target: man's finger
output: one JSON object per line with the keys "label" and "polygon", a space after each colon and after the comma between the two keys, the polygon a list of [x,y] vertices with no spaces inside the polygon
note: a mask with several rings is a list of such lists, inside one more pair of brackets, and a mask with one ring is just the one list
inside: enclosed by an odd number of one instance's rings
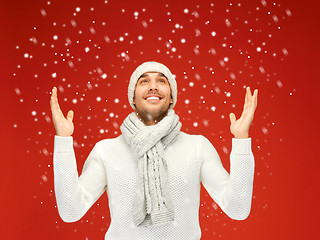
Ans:
{"label": "man's finger", "polygon": [[257,90],[254,90],[254,93],[250,102],[250,107],[253,109],[255,109],[256,105],[257,95]]}
{"label": "man's finger", "polygon": [[231,124],[235,123],[236,121],[236,117],[234,113],[230,113],[229,116]]}
{"label": "man's finger", "polygon": [[61,110],[58,102],[57,93],[57,89],[55,86],[52,90],[52,94],[50,104],[51,102],[51,108],[52,114],[60,115],[60,117],[62,116],[63,118],[63,114]]}
{"label": "man's finger", "polygon": [[248,97],[249,102],[252,98],[252,96],[251,91],[249,86],[247,87]]}
{"label": "man's finger", "polygon": [[247,109],[248,105],[248,93],[246,90],[245,98],[245,102],[243,110]]}
{"label": "man's finger", "polygon": [[56,89],[52,89],[51,103],[51,107],[52,109],[56,109],[60,107],[59,106],[57,96]]}
{"label": "man's finger", "polygon": [[51,102],[53,103],[57,102],[57,89],[54,87],[53,87],[51,95]]}
{"label": "man's finger", "polygon": [[257,106],[258,92],[258,89],[255,89],[255,109]]}
{"label": "man's finger", "polygon": [[69,110],[67,114],[67,119],[71,121],[72,121],[74,116],[74,112],[71,110]]}

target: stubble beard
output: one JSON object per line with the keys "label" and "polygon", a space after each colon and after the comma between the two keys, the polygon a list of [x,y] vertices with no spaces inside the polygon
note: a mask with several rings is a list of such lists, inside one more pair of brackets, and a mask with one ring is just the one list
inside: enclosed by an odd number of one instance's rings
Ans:
{"label": "stubble beard", "polygon": [[141,120],[143,122],[146,124],[147,123],[153,122],[157,123],[161,121],[167,114],[169,109],[169,106],[167,110],[162,110],[164,109],[159,110],[159,112],[153,113],[153,114],[147,111],[139,111],[137,108],[136,111],[138,114],[138,116]]}

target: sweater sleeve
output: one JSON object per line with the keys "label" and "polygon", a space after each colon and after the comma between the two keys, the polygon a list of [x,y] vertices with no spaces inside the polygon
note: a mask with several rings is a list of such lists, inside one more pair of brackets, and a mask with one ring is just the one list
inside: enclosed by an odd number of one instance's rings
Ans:
{"label": "sweater sleeve", "polygon": [[211,197],[230,218],[237,220],[243,220],[248,217],[251,209],[251,204],[253,187],[254,169],[254,157],[251,148],[251,138],[239,139],[232,138],[232,149],[230,155],[230,175],[225,169],[222,164],[219,156],[216,150],[208,139],[201,135],[201,153],[200,151],[201,160],[200,179],[203,185]]}
{"label": "sweater sleeve", "polygon": [[90,153],[84,165],[80,177],[78,176],[76,160],[73,145],[73,137],[62,137],[55,135],[54,142],[54,154],[53,158],[54,172],[54,186],[58,210],[59,214],[63,221],[68,222],[75,222],[82,218],[82,217],[94,203],[103,193],[106,188],[107,182],[105,170],[98,153],[98,142],[94,147]]}

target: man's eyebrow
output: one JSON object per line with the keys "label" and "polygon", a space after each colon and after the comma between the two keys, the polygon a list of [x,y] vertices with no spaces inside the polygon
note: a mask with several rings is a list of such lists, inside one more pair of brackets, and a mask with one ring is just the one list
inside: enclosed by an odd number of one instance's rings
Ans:
{"label": "man's eyebrow", "polygon": [[167,78],[163,73],[158,73],[158,77],[159,76]]}
{"label": "man's eyebrow", "polygon": [[[142,74],[138,79],[139,80],[141,78],[148,77],[148,74],[146,73]],[[158,73],[158,76],[163,77],[165,77],[167,80],[167,77],[162,73]]]}
{"label": "man's eyebrow", "polygon": [[139,79],[142,78],[149,76],[145,73],[143,74],[139,77]]}

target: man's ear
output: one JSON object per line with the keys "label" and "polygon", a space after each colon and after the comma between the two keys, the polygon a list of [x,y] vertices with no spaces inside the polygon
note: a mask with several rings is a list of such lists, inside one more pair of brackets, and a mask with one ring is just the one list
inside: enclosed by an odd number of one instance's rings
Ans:
{"label": "man's ear", "polygon": [[133,104],[135,104],[135,91],[134,93],[133,100]]}

